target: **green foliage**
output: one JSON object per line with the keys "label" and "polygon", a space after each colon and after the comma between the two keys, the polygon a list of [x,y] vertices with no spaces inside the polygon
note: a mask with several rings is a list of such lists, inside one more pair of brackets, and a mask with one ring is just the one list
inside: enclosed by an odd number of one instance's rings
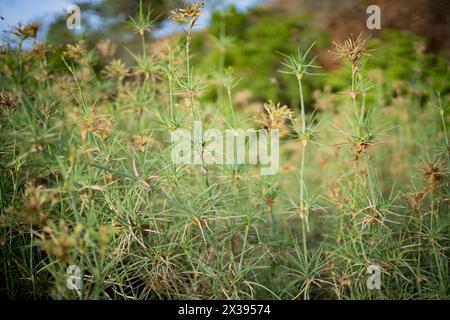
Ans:
{"label": "green foliage", "polygon": [[[115,58],[100,63],[99,54],[82,43],[50,49],[37,43],[27,52],[19,46],[2,49],[0,92],[0,295],[13,299],[437,299],[449,299],[448,241],[449,235],[449,150],[448,127],[449,96],[447,80],[448,62],[439,57],[415,51],[413,37],[392,32],[372,41],[364,67],[355,72],[346,64],[315,77],[314,56],[331,44],[328,36],[312,27],[309,18],[276,16],[257,9],[249,17],[233,10],[221,21],[216,13],[212,29],[215,42],[206,32],[181,35],[159,56],[129,50],[134,61],[132,67]],[[261,128],[280,130],[280,171],[271,177],[260,176],[259,166],[208,164],[203,158],[208,141],[202,140],[200,165],[173,164],[170,136],[177,127],[190,131],[198,120],[206,129]],[[80,267],[83,286],[77,290],[67,287],[67,267],[74,264]],[[378,265],[382,271],[380,290],[369,290],[366,284],[369,265]],[[253,93],[252,102],[236,103],[235,93],[248,87]],[[224,39],[223,22],[234,38],[232,42]],[[146,18],[134,21],[134,26],[149,25]],[[274,102],[258,104],[259,99],[274,98]],[[217,53],[218,44],[226,43],[225,49]],[[292,102],[292,109],[279,102]],[[319,111],[308,112],[315,105]]]}

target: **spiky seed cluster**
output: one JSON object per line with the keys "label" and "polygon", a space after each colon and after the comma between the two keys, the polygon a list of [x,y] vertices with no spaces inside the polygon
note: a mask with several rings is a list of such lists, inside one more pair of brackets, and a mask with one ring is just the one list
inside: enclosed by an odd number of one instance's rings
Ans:
{"label": "spiky seed cluster", "polygon": [[72,229],[64,220],[60,220],[59,224],[57,225],[51,222],[43,228],[43,232],[40,236],[40,248],[44,251],[54,256],[59,260],[66,263],[72,263],[73,261],[71,254],[71,250],[84,250],[85,244],[81,236],[82,229],[82,225],[78,224]]}
{"label": "spiky seed cluster", "polygon": [[103,141],[106,141],[108,138],[113,129],[114,125],[113,121],[111,119],[103,117],[99,117],[95,119],[93,123],[93,127],[92,131],[98,135],[99,136],[100,136]]}
{"label": "spiky seed cluster", "polygon": [[190,30],[194,26],[199,17],[203,14],[203,10],[205,6],[205,1],[198,1],[191,3],[186,1],[184,4],[184,8],[179,8],[172,10],[169,14],[169,19],[170,19],[178,23],[183,24],[188,23]]}
{"label": "spiky seed cluster", "polygon": [[80,132],[81,140],[85,141],[88,133],[90,132],[95,134],[100,137],[103,141],[107,142],[106,141],[113,130],[114,126],[114,122],[109,118],[101,116],[93,117],[88,118],[85,122],[81,124]]}
{"label": "spiky seed cluster", "polygon": [[74,44],[69,44],[66,46],[65,55],[66,55],[72,59],[76,60],[82,58],[86,53],[86,49],[85,42],[82,40]]}
{"label": "spiky seed cluster", "polygon": [[356,161],[359,159],[359,155],[367,153],[373,145],[373,143],[369,141],[362,141],[364,142],[360,142],[356,143],[352,146],[353,160]]}
{"label": "spiky seed cluster", "polygon": [[424,162],[420,164],[420,169],[423,175],[427,180],[430,192],[434,192],[438,191],[447,176],[447,172],[445,170],[445,166],[443,161],[439,159],[435,162]]}
{"label": "spiky seed cluster", "polygon": [[22,41],[27,39],[28,38],[36,38],[38,32],[40,28],[40,24],[35,22],[31,22],[33,23],[29,23],[22,27],[20,24],[11,31],[12,34],[20,38]]}
{"label": "spiky seed cluster", "polygon": [[128,69],[123,62],[119,59],[115,59],[108,65],[107,65],[103,71],[106,77],[119,80],[120,82],[128,73]]}
{"label": "spiky seed cluster", "polygon": [[417,209],[417,210],[421,208],[423,200],[425,199],[426,193],[427,192],[421,191],[418,192],[406,194],[406,198],[409,204],[412,208]]}
{"label": "spiky seed cluster", "polygon": [[141,135],[137,135],[133,137],[133,144],[138,147],[138,148],[141,152],[145,152],[146,147],[150,140],[149,137]]}
{"label": "spiky seed cluster", "polygon": [[338,56],[346,59],[353,65],[357,65],[361,59],[367,52],[367,46],[368,38],[361,33],[356,37],[352,35],[342,44],[334,42],[336,50]]}
{"label": "spiky seed cluster", "polygon": [[294,115],[290,108],[287,106],[283,106],[279,103],[275,105],[272,101],[268,101],[270,102],[264,103],[264,108],[265,112],[258,121],[261,124],[271,130],[275,129],[284,130],[284,123],[286,120],[293,119]]}
{"label": "spiky seed cluster", "polygon": [[3,110],[3,108],[13,111],[17,110],[18,102],[19,101],[17,95],[12,91],[1,91],[0,94],[0,106]]}

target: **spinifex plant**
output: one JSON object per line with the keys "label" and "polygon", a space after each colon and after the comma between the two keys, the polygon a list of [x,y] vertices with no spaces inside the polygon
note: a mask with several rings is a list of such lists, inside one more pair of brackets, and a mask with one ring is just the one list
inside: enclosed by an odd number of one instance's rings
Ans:
{"label": "spinifex plant", "polygon": [[186,69],[186,76],[180,84],[186,91],[186,93],[192,113],[193,120],[195,121],[195,110],[193,98],[195,93],[199,88],[196,82],[198,80],[194,77],[193,70],[191,70],[191,51],[192,33],[195,25],[199,18],[203,13],[205,2],[203,1],[197,1],[192,3],[186,2],[185,1],[184,8],[180,9],[176,9],[170,12],[169,17],[172,20],[183,25],[186,25],[185,33],[186,33],[185,49]]}
{"label": "spinifex plant", "polygon": [[[313,121],[307,123],[302,81],[306,75],[316,75],[312,70],[319,68],[315,63],[315,57],[310,59],[308,55],[313,47],[314,43],[304,53],[298,48],[296,55],[290,56],[282,55],[286,58],[282,64],[286,68],[279,72],[295,76],[298,83],[298,89],[300,105],[300,117],[301,125],[296,131],[301,144],[301,159],[298,172],[299,172],[300,195],[297,209],[301,220],[303,243],[303,257],[305,263],[308,264],[308,259],[309,255],[307,241],[307,232],[309,232],[309,212],[313,205],[312,201],[312,197],[308,198],[308,194],[306,186],[305,175],[305,156],[308,143],[313,140],[315,134],[315,125]],[[302,290],[305,299],[309,299],[309,283]]]}
{"label": "spinifex plant", "polygon": [[[276,72],[279,58],[275,50],[288,50],[299,34],[315,35],[313,27],[297,28],[297,18],[281,23],[296,35],[290,39],[272,25],[281,15],[265,20],[262,8],[254,15],[228,13],[226,26],[218,30],[218,43],[209,43],[208,29],[197,32],[195,27],[203,11],[204,2],[188,2],[169,16],[183,26],[184,33],[154,42],[150,40],[154,15],[145,12],[143,0],[131,22],[139,50],[116,56],[102,42],[96,46],[90,41],[79,41],[52,49],[35,39],[36,26],[19,27],[11,41],[0,48],[0,265],[0,297],[35,299],[449,299],[448,241],[449,233],[448,85],[438,86],[448,62],[414,50],[415,38],[402,34],[390,42],[391,33],[369,41],[361,35],[336,46],[344,63],[321,77],[313,77],[327,44],[317,31],[317,46],[283,56],[283,77]],[[204,132],[213,129],[233,136],[240,130],[280,131],[280,166],[276,174],[264,177],[258,167],[244,162],[227,164],[207,163],[204,156],[212,141],[204,137],[189,139],[188,146],[198,150],[196,166],[172,163],[170,134],[180,129],[192,132],[199,122]],[[366,282],[373,267],[381,272],[381,289],[370,289]],[[71,270],[80,270],[81,287],[67,286]],[[245,24],[244,39],[230,33]],[[396,123],[383,137],[383,123]],[[263,78],[251,71],[265,65]],[[252,136],[241,139],[247,152]],[[237,46],[227,46],[228,36],[234,36]],[[365,58],[371,47],[377,47],[367,64]],[[261,83],[277,90],[258,91]],[[219,78],[222,93],[214,95]],[[285,83],[292,76],[294,90]],[[17,45],[29,40],[31,47]],[[315,51],[320,59],[309,57]]]}

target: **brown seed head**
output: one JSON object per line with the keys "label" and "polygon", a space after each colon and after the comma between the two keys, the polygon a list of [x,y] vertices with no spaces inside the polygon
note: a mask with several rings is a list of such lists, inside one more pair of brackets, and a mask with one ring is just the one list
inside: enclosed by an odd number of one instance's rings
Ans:
{"label": "brown seed head", "polygon": [[75,60],[82,58],[86,53],[86,51],[85,42],[82,40],[77,43],[73,45],[69,44],[66,47],[65,55],[66,55]]}
{"label": "brown seed head", "polygon": [[420,169],[423,175],[426,179],[428,183],[429,189],[431,192],[435,192],[439,190],[443,182],[445,181],[447,174],[444,163],[441,159],[440,159],[435,162],[422,162],[420,165]]}
{"label": "brown seed head", "polygon": [[17,108],[19,101],[19,100],[15,92],[11,91],[0,91],[0,108],[10,110],[14,112]]}
{"label": "brown seed head", "polygon": [[119,59],[114,59],[108,66],[107,65],[103,71],[103,73],[107,76],[105,77],[116,79],[120,81],[123,80],[128,73],[128,69],[123,62]]}
{"label": "brown seed head", "polygon": [[36,38],[38,32],[41,24],[34,22],[31,23],[29,23],[22,27],[20,24],[11,31],[12,34],[20,38],[22,41],[27,39],[28,38]]}
{"label": "brown seed head", "polygon": [[334,43],[336,47],[336,51],[338,56],[346,59],[354,65],[357,65],[363,55],[365,55],[367,51],[367,44],[368,38],[363,36],[362,33],[355,37],[352,35],[342,44]]}
{"label": "brown seed head", "polygon": [[172,10],[169,14],[169,19],[181,24],[188,23],[190,29],[192,28],[199,17],[203,14],[203,10],[205,6],[205,1],[198,1],[191,3],[186,1],[184,4],[184,8],[179,8]]}

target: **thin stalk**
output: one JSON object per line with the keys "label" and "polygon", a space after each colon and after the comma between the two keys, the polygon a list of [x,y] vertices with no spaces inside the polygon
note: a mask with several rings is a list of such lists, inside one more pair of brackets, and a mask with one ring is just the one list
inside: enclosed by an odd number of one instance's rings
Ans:
{"label": "thin stalk", "polygon": [[143,32],[141,34],[142,49],[143,51],[143,56],[145,59],[147,55],[146,53],[146,49],[145,36]]}
{"label": "thin stalk", "polygon": [[444,110],[442,106],[440,95],[438,93],[438,102],[439,112],[443,128],[444,134],[444,138],[445,144],[447,148],[447,156],[450,157],[450,146],[449,141],[447,128],[445,118],[445,114]]}
{"label": "thin stalk", "polygon": [[236,120],[233,106],[231,90],[227,90],[228,99],[229,107],[231,112],[233,123],[233,128],[236,128]]}
{"label": "thin stalk", "polygon": [[168,76],[169,94],[169,98],[170,110],[171,120],[173,120],[174,113],[173,98],[173,80],[171,75]]}
{"label": "thin stalk", "polygon": [[305,112],[304,99],[303,94],[301,77],[299,75],[298,78],[298,82],[300,99],[301,107],[301,115],[302,129],[302,133],[304,136],[305,138],[306,132],[306,125]]}
{"label": "thin stalk", "polygon": [[362,103],[360,117],[360,125],[362,128],[364,121],[365,115],[366,97],[365,93],[363,93],[362,96]]}
{"label": "thin stalk", "polygon": [[352,65],[352,84],[351,95],[354,111],[356,116],[358,116],[357,100],[356,85],[357,67],[354,65]]}
{"label": "thin stalk", "polygon": [[193,99],[192,92],[190,92],[192,83],[190,66],[190,46],[192,39],[192,27],[189,27],[186,38],[186,53],[185,51],[186,57],[186,74],[188,86],[188,92],[190,108],[191,108],[193,121],[195,121],[196,117],[195,116],[194,103]]}
{"label": "thin stalk", "polygon": [[[218,64],[219,70],[219,74],[222,75],[224,74],[225,64],[225,60],[226,48],[222,45],[219,49],[219,66]],[[225,18],[222,14],[221,16],[220,27],[220,43],[221,45],[225,42],[224,41],[226,34],[226,23]],[[222,101],[223,97],[223,89],[221,85],[217,85],[217,95],[218,101]]]}
{"label": "thin stalk", "polygon": [[304,202],[305,198],[304,181],[305,181],[304,176],[305,156],[307,143],[306,138],[306,129],[305,108],[301,77],[297,77],[298,81],[299,92],[301,109],[301,117],[302,129],[301,127],[303,137],[302,138],[302,152],[300,168],[300,209],[303,217],[301,217],[303,244],[303,248],[306,262],[308,260],[307,251],[307,247],[306,226],[307,222],[306,220],[308,216],[307,210],[306,206]]}
{"label": "thin stalk", "polygon": [[247,225],[246,228],[245,232],[243,245],[242,247],[240,259],[238,269],[238,271],[239,273],[242,268],[243,261],[244,257],[244,254],[246,249],[247,243],[248,234],[249,230],[249,225]]}

